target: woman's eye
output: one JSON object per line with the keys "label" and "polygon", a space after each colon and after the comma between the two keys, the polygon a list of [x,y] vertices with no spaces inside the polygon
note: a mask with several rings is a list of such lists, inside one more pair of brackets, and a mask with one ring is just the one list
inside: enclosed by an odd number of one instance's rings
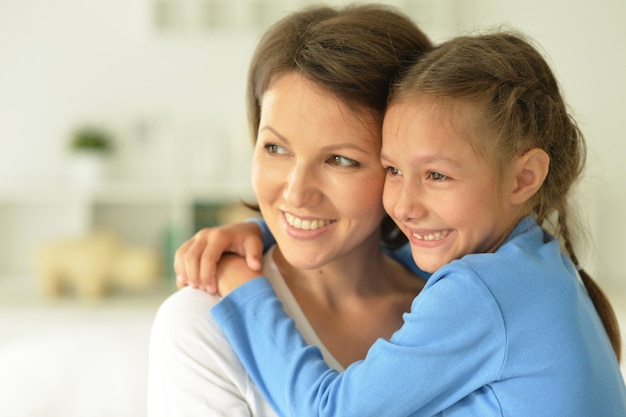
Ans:
{"label": "woman's eye", "polygon": [[270,143],[271,144],[265,144],[264,147],[265,149],[268,154],[287,154],[287,153],[286,149],[279,145]]}
{"label": "woman's eye", "polygon": [[445,181],[450,180],[450,177],[447,176],[438,172],[430,172],[428,175],[431,180],[436,181]]}
{"label": "woman's eye", "polygon": [[353,159],[338,155],[334,155],[329,158],[329,161],[332,165],[340,167],[356,167],[360,166],[360,162],[353,160]]}
{"label": "woman's eye", "polygon": [[389,166],[385,168],[386,171],[389,176],[397,176],[401,175],[401,171],[398,169],[392,166]]}

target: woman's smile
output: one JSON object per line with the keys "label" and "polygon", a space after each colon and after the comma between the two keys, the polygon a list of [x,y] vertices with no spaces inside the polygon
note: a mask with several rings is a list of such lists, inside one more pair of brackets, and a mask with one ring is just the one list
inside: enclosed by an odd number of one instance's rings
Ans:
{"label": "woman's smile", "polygon": [[284,212],[284,217],[288,225],[294,228],[301,230],[310,230],[314,231],[320,229],[329,225],[335,221],[331,219],[306,219],[298,217],[288,212]]}

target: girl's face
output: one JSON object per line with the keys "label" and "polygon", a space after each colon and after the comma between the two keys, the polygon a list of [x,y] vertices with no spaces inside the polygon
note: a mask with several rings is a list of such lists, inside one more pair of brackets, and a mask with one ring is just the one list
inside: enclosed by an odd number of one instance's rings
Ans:
{"label": "girl's face", "polygon": [[260,126],[253,156],[252,171],[252,182],[262,214],[288,262],[299,268],[313,269],[354,251],[363,245],[380,245],[380,233],[379,226],[384,214],[381,198],[385,176],[379,157],[380,141],[380,127],[373,122],[365,123],[359,115],[331,95],[324,92],[298,74],[290,72],[276,80],[262,98]]}
{"label": "girl's face", "polygon": [[[410,241],[413,258],[419,267],[431,273],[451,261],[472,253],[492,252],[501,244],[513,227],[518,213],[512,205],[507,203],[507,196],[500,184],[508,183],[506,178],[499,178],[493,165],[477,154],[461,133],[471,115],[469,106],[457,105],[452,109],[433,105],[427,97],[395,103],[388,109],[383,126],[383,140],[381,159],[387,173],[383,197],[384,207]],[[450,117],[454,110],[454,120]]]}

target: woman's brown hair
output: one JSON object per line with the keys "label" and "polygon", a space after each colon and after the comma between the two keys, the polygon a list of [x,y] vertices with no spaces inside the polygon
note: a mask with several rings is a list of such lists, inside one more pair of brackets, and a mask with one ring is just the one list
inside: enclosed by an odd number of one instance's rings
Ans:
{"label": "woman's brown hair", "polygon": [[[247,96],[247,110],[253,141],[257,137],[260,119],[262,96],[277,78],[289,72],[296,72],[334,96],[358,112],[374,117],[376,124],[380,130],[387,103],[390,85],[403,70],[415,62],[426,51],[432,48],[430,40],[408,17],[392,8],[380,5],[358,5],[337,9],[326,7],[314,7],[290,14],[271,26],[261,38],[253,55],[248,75]],[[389,217],[385,216],[382,225],[382,239],[393,248],[407,240]]]}

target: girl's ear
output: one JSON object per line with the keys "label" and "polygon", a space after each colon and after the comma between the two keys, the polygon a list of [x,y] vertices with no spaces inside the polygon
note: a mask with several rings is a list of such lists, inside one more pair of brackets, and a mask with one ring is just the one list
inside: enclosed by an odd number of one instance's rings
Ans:
{"label": "girl's ear", "polygon": [[515,163],[514,180],[514,185],[510,200],[514,204],[523,204],[533,196],[539,189],[542,185],[548,173],[550,158],[544,150],[537,148],[533,148],[517,158]]}

